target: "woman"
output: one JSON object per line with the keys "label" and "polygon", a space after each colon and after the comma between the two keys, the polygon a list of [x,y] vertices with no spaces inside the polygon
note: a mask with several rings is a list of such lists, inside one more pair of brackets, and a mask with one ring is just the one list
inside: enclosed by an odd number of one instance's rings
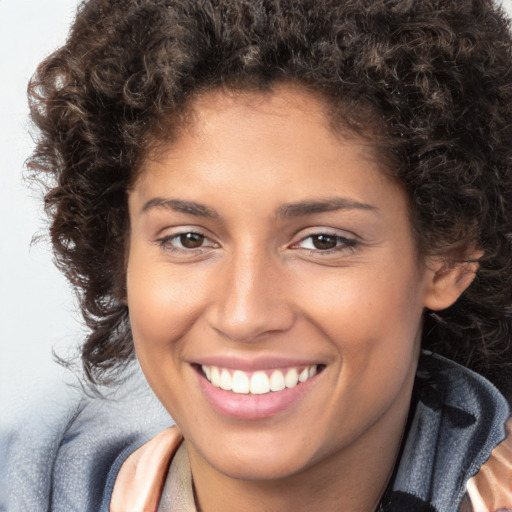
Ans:
{"label": "woman", "polygon": [[[511,204],[512,79],[511,37],[502,12],[487,0],[392,1],[186,0],[90,0],[82,5],[66,45],[42,63],[30,85],[33,118],[41,135],[29,168],[53,179],[46,200],[57,263],[80,292],[82,310],[91,332],[83,346],[82,362],[91,384],[112,381],[135,354],[152,389],[178,426],[142,446],[140,438],[111,452],[107,479],[91,490],[104,510],[286,510],[411,511],[497,510],[511,507],[510,444],[504,442],[507,401],[480,373],[510,394]],[[449,357],[467,367],[460,366],[421,348]]]}

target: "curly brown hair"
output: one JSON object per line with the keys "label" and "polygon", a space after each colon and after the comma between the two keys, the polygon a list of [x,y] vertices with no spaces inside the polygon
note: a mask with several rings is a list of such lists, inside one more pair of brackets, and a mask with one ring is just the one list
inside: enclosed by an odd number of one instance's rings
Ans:
{"label": "curly brown hair", "polygon": [[82,360],[86,375],[93,384],[114,379],[134,354],[124,290],[125,247],[129,230],[126,193],[153,142],[172,137],[170,129],[182,119],[188,100],[201,91],[217,88],[265,91],[282,81],[291,81],[321,93],[342,127],[382,134],[373,141],[395,176],[405,187],[411,199],[412,221],[420,253],[464,258],[464,247],[476,247],[482,252],[475,281],[450,309],[425,315],[423,346],[453,359],[489,377],[507,393],[511,388],[512,216],[512,42],[507,18],[490,0],[91,0],[82,3],[66,44],[41,63],[28,86],[32,118],[38,130],[38,144],[28,163],[29,171],[49,184],[44,204],[52,222],[50,231],[57,264],[79,292],[81,308],[90,332],[82,347]]}

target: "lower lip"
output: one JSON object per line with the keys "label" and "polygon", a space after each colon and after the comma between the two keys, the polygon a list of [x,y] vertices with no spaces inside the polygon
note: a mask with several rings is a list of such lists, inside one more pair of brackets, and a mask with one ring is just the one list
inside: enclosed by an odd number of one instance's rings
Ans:
{"label": "lower lip", "polygon": [[244,394],[239,394],[224,390],[214,386],[202,375],[198,373],[198,379],[203,391],[210,403],[217,412],[221,414],[235,419],[248,420],[254,420],[268,418],[276,415],[284,411],[297,404],[317,380],[318,374],[304,382],[292,388],[286,388],[282,391],[270,392],[262,395]]}

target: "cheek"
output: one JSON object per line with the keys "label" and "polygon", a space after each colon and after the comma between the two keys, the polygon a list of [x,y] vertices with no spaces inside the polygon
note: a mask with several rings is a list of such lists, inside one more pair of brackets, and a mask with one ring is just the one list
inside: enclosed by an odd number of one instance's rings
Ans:
{"label": "cheek", "polygon": [[421,283],[414,271],[395,273],[366,272],[353,269],[348,269],[346,273],[341,272],[334,279],[314,280],[315,286],[308,288],[307,299],[310,309],[314,308],[318,315],[324,319],[320,324],[337,327],[344,330],[349,326],[357,327],[357,332],[364,333],[374,328],[378,329],[379,325],[399,330],[416,326],[423,308],[422,301]]}
{"label": "cheek", "polygon": [[135,247],[130,253],[127,271],[127,294],[130,319],[135,346],[138,352],[142,350],[164,348],[170,343],[178,339],[200,314],[206,299],[205,287],[200,284],[206,281],[205,273],[199,270],[195,272],[192,278],[178,267],[169,265],[164,262],[149,263],[140,256]]}
{"label": "cheek", "polygon": [[316,286],[309,289],[306,300],[310,316],[339,352],[345,368],[347,377],[359,376],[370,368],[374,370],[389,367],[394,371],[401,366],[401,361],[408,360],[417,350],[423,309],[421,277],[415,267],[406,268],[402,267],[399,272],[387,271],[383,268],[377,268],[373,271],[359,271],[354,268],[341,272],[337,279],[324,280],[315,279]]}

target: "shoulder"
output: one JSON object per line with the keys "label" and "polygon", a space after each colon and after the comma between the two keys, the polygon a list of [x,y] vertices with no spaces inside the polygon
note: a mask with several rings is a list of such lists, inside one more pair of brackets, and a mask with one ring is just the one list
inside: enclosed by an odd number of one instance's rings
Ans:
{"label": "shoulder", "polygon": [[30,410],[21,420],[0,432],[1,469],[0,474],[0,510],[15,512],[22,510],[51,510],[55,512],[98,512],[104,494],[109,472],[121,453],[129,447],[141,445],[172,424],[172,420],[142,381],[127,384],[122,392],[118,393],[114,399],[90,398],[81,393],[71,393],[64,404],[52,407],[50,401]]}
{"label": "shoulder", "polygon": [[[508,448],[497,448],[506,437],[505,426],[510,414],[507,402],[494,386],[478,374],[448,360],[425,352],[421,357],[414,389],[408,426],[398,467],[393,482],[391,494],[402,502],[407,499],[414,499],[425,508],[403,508],[403,510],[426,510],[438,512],[452,512],[458,509],[461,503],[475,484],[481,489],[484,481],[481,476],[476,480],[472,478],[477,475],[488,474],[490,460],[495,460],[494,468],[500,468],[507,480],[507,466],[510,462]],[[498,497],[497,488],[493,488],[494,497]]]}

